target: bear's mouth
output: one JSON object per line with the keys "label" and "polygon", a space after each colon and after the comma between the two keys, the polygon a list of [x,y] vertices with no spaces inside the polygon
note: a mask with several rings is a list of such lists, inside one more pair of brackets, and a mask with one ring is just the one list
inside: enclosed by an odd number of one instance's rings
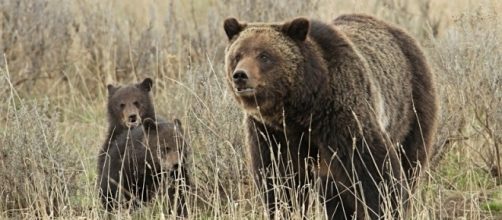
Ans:
{"label": "bear's mouth", "polygon": [[251,96],[255,95],[256,91],[254,88],[236,88],[235,91],[236,95],[241,96]]}
{"label": "bear's mouth", "polygon": [[131,129],[137,127],[141,124],[140,121],[131,122],[127,121],[129,122],[125,122],[126,127],[130,128]]}

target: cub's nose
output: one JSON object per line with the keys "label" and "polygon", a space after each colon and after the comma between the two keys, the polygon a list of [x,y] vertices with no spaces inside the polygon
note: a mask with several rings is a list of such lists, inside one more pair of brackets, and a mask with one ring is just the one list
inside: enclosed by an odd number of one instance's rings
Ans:
{"label": "cub's nose", "polygon": [[247,73],[243,70],[236,70],[233,74],[233,80],[235,84],[245,84],[247,82],[248,78],[248,77]]}
{"label": "cub's nose", "polygon": [[136,122],[138,117],[137,116],[136,114],[132,114],[134,115],[130,115],[128,118],[129,122],[134,123]]}
{"label": "cub's nose", "polygon": [[180,170],[180,168],[179,164],[174,164],[172,168],[171,169],[170,173],[170,177],[175,180],[176,179],[180,178],[181,177],[180,173],[181,175],[179,168]]}

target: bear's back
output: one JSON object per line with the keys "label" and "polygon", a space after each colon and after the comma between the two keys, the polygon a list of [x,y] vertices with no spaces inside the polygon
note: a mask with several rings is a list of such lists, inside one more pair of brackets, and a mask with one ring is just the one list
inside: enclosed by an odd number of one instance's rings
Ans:
{"label": "bear's back", "polygon": [[335,29],[347,37],[355,51],[367,65],[366,74],[372,82],[371,84],[375,92],[373,107],[383,129],[387,131],[395,141],[401,141],[408,132],[412,115],[412,69],[410,62],[404,53],[401,47],[401,42],[394,36],[392,31],[393,27],[372,17],[363,15],[344,15],[335,19],[333,23]]}

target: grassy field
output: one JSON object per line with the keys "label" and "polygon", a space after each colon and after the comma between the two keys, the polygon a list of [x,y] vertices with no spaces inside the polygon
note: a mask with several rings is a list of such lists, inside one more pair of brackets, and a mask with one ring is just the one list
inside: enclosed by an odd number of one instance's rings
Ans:
{"label": "grassy field", "polygon": [[[280,21],[298,16],[306,16],[327,21],[343,13],[357,12],[371,14],[403,27],[421,42],[434,69],[441,98],[441,121],[430,167],[424,175],[413,198],[409,219],[502,219],[502,165],[500,152],[502,145],[502,29],[502,2],[495,0],[470,1],[426,0],[417,1],[395,0],[327,0],[299,1],[273,0],[268,1],[246,0],[113,0],[109,1],[91,0],[74,1],[56,0],[0,0],[0,140],[0,219],[23,218],[99,219],[106,216],[98,199],[96,181],[96,163],[98,151],[105,138],[106,126],[106,83],[125,84],[151,77],[155,80],[153,91],[157,113],[169,118],[178,117],[184,125],[191,147],[189,170],[193,174],[194,187],[189,202],[189,219],[260,219],[265,217],[265,208],[250,177],[242,128],[242,114],[224,83],[224,48],[227,42],[222,26],[223,19],[231,15],[247,21]],[[174,219],[161,198],[138,211],[114,213],[112,217],[128,219]],[[308,212],[313,219],[324,219],[320,206],[314,202],[313,209]]]}

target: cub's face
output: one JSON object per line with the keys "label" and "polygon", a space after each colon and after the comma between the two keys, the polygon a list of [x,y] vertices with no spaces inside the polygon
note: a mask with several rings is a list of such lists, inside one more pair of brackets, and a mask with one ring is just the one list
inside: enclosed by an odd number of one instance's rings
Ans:
{"label": "cub's face", "polygon": [[169,123],[159,124],[157,132],[159,132],[157,140],[149,140],[152,141],[158,141],[159,151],[157,155],[161,165],[162,169],[168,171],[175,171],[179,169],[185,163],[184,159],[185,157],[186,145],[185,141],[183,137],[183,130],[181,126],[181,122],[177,119],[175,119],[173,124]]}
{"label": "cub's face", "polygon": [[153,126],[143,127],[137,127],[127,132],[122,132],[120,139],[122,144],[127,144],[126,151],[127,164],[129,164],[128,169],[132,169],[139,173],[148,172],[159,177],[168,177],[176,179],[182,177],[186,169],[186,159],[188,149],[188,145],[185,140],[183,129],[179,120],[175,119],[171,122],[160,119],[154,122]]}
{"label": "cub's face", "polygon": [[[269,24],[257,23],[245,24],[239,23],[236,19],[230,18],[225,21],[224,27],[230,42],[226,49],[226,76],[229,87],[237,100],[246,112],[252,115],[260,115],[264,116],[276,114],[282,112],[283,102],[294,89],[294,85],[298,78],[297,74],[299,66],[303,59],[298,44],[304,40],[308,31],[308,21],[304,19],[300,19],[304,29],[306,29],[303,36],[299,36],[295,35],[298,30],[291,31],[292,23],[288,22],[284,24]],[[292,35],[288,32],[296,32]]]}
{"label": "cub's face", "polygon": [[156,132],[152,135],[148,135],[149,139],[148,139],[151,152],[156,164],[160,165],[161,170],[168,173],[176,178],[177,173],[182,169],[185,163],[185,157],[187,145],[184,139],[184,133],[182,128],[181,123],[178,119],[174,119],[174,123],[166,122],[162,122],[158,123],[155,129],[149,132]]}
{"label": "cub's face", "polygon": [[138,84],[122,87],[115,87],[111,85],[108,85],[108,92],[109,96],[108,105],[108,113],[112,123],[129,128],[133,128],[141,125],[143,120],[153,117],[153,106],[149,92],[150,92],[152,84],[152,80],[149,78]]}

